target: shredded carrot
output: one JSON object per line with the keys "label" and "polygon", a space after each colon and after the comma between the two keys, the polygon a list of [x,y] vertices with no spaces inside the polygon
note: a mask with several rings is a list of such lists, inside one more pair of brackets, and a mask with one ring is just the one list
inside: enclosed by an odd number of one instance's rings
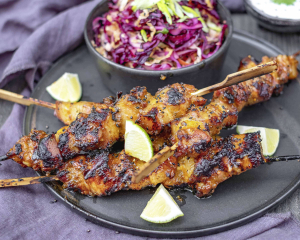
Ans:
{"label": "shredded carrot", "polygon": [[191,64],[187,63],[179,58],[177,59],[180,64],[184,66],[190,65]]}
{"label": "shredded carrot", "polygon": [[193,62],[196,61],[197,55],[197,53],[195,53],[191,55],[191,58]]}

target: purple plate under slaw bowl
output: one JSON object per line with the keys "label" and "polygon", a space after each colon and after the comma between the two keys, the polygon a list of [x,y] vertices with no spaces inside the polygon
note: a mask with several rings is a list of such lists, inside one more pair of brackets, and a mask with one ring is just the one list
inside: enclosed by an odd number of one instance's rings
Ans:
{"label": "purple plate under slaw bowl", "polygon": [[103,57],[93,46],[91,42],[94,38],[94,32],[92,24],[93,21],[96,17],[101,16],[109,10],[107,0],[100,2],[91,12],[88,17],[85,24],[84,35],[85,41],[89,51],[96,64],[102,80],[108,89],[114,93],[121,91],[124,93],[128,93],[133,88],[137,86],[146,86],[149,92],[153,94],[159,89],[169,84],[180,82],[193,85],[199,89],[206,87],[221,81],[220,76],[221,71],[232,36],[233,30],[232,20],[229,12],[220,1],[217,1],[217,13],[219,14],[221,22],[225,20],[228,26],[225,32],[225,39],[218,51],[208,58],[203,60],[199,63],[178,69],[168,70],[147,70],[130,68],[114,62]]}

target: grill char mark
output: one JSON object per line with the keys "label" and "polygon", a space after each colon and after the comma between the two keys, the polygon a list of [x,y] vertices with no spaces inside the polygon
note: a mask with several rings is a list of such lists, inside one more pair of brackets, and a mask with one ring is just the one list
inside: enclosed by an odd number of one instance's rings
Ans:
{"label": "grill char mark", "polygon": [[95,176],[96,173],[98,176],[105,177],[107,171],[109,171],[108,160],[109,160],[108,153],[106,152],[95,156],[93,160],[93,161],[97,162],[92,168],[84,173],[84,179],[86,180],[90,178]]}
{"label": "grill char mark", "polygon": [[139,165],[140,166],[144,163],[127,155],[126,155],[123,150],[120,154],[108,154],[107,152],[84,156],[77,157],[65,164],[63,168],[62,167],[57,175],[64,184],[63,186],[68,189],[77,191],[92,196],[106,196],[111,194],[116,191],[132,189],[135,190],[139,190],[150,186],[154,186],[168,178],[173,177],[176,168],[175,159],[173,158],[166,161],[160,166],[150,175],[137,184],[133,184],[131,180],[133,173]]}
{"label": "grill char mark", "polygon": [[57,144],[55,136],[55,134],[51,134],[46,137],[40,140],[38,146],[33,153],[32,158],[33,161],[37,164],[41,164],[44,171],[51,171],[52,169],[56,169],[60,167],[62,165],[63,161],[59,150]]}

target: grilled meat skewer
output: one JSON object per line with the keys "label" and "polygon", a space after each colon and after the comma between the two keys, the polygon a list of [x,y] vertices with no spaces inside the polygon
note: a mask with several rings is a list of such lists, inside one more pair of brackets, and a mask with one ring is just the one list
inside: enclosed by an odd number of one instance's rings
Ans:
{"label": "grilled meat skewer", "polygon": [[[49,172],[59,168],[69,158],[65,159],[61,154],[56,140],[56,136],[54,133],[47,135],[44,131],[38,130],[33,129],[30,134],[21,138],[10,150],[7,154],[8,158],[13,160],[18,163],[24,167],[28,167],[32,168],[37,171]],[[152,143],[154,151],[157,152],[162,149],[166,145],[170,145],[168,138],[170,134],[167,128],[163,132],[156,136],[152,136]],[[110,149],[106,149],[107,151]]]}
{"label": "grilled meat skewer", "polygon": [[[178,143],[178,147],[176,150],[176,156],[185,155],[187,152],[189,157],[196,157],[201,150],[201,149],[210,144],[212,140],[212,136],[219,134],[222,128],[229,128],[237,125],[238,113],[246,106],[269,100],[273,94],[279,94],[283,88],[283,84],[287,82],[290,79],[297,77],[297,60],[293,57],[279,55],[276,59],[278,62],[278,70],[270,74],[264,75],[260,77],[215,91],[211,103],[204,107],[192,107],[186,115],[180,119],[175,120],[171,124],[171,139],[173,144]],[[242,59],[239,70],[252,67],[257,64],[249,57]],[[270,60],[265,57],[263,59],[263,63]]]}
{"label": "grilled meat skewer", "polygon": [[260,143],[260,137],[259,133],[249,133],[240,135],[232,135],[226,138],[218,138],[213,141],[210,147],[204,149],[202,155],[197,158],[191,158],[186,156],[177,158],[173,156],[163,163],[148,176],[137,184],[132,183],[131,179],[133,175],[144,163],[144,162],[127,155],[123,151],[118,154],[110,154],[106,151],[98,152],[92,152],[88,155],[79,155],[67,162],[65,162],[56,168],[57,176],[63,183],[64,188],[81,192],[83,194],[93,196],[105,196],[120,190],[139,190],[148,187],[153,187],[160,183],[164,184],[167,188],[184,187],[193,190],[198,197],[207,196],[213,193],[218,184],[224,181],[234,175],[237,175],[245,171],[256,167],[268,161],[263,155]]}
{"label": "grilled meat skewer", "polygon": [[210,147],[204,150],[205,154],[198,158],[189,158],[185,155],[184,159],[177,159],[173,156],[163,163],[148,176],[136,184],[131,181],[134,172],[140,168],[144,163],[127,155],[123,151],[118,155],[110,155],[102,154],[91,157],[77,157],[73,160],[66,163],[59,171],[57,175],[59,179],[63,182],[63,187],[67,189],[78,191],[85,195],[96,196],[105,196],[117,191],[124,190],[139,190],[148,187],[153,187],[160,183],[169,189],[181,187],[192,190],[197,197],[206,197],[212,194],[218,185],[234,175],[238,175],[246,171],[259,166],[270,161],[263,156],[262,150],[260,142],[261,141],[259,133],[249,133],[240,135],[232,135],[226,138],[219,138],[213,141]]}
{"label": "grilled meat skewer", "polygon": [[[7,179],[0,180],[0,188],[10,187],[15,186],[23,186],[27,185],[43,183],[53,181],[59,180],[59,178],[55,175],[45,175],[47,176],[27,177],[23,178]],[[285,162],[293,160],[298,160],[299,162],[300,156],[300,155],[287,155],[289,156],[270,157],[266,157],[267,163],[269,163],[285,161]],[[0,157],[0,162],[2,161],[9,160],[6,155]]]}
{"label": "grilled meat skewer", "polygon": [[[104,99],[103,103],[83,102],[74,103],[56,102],[55,114],[64,124],[69,125],[76,120],[78,114],[81,113],[90,114],[94,108],[98,109],[110,107],[114,111],[116,122],[119,126],[120,132],[120,137],[122,138],[125,132],[125,121],[128,120],[137,121],[138,119],[141,124],[143,123],[142,119],[139,119],[139,116],[145,116],[146,118],[150,115],[156,114],[158,119],[157,125],[153,128],[146,129],[148,133],[152,135],[161,132],[164,126],[176,118],[183,116],[191,105],[202,106],[206,103],[206,100],[202,97],[189,94],[198,90],[193,85],[175,83],[177,84],[169,85],[157,91],[157,93],[153,96],[149,93],[145,87],[134,87],[129,94],[123,95],[119,94],[118,98],[110,97]],[[176,101],[178,97],[180,97],[180,102]]]}
{"label": "grilled meat skewer", "polygon": [[[68,103],[56,101],[56,108],[54,113],[61,121],[67,125],[74,121],[79,113],[86,113],[88,114],[92,111],[93,107],[98,107],[104,105],[102,104],[112,107],[115,101],[114,97],[108,97],[103,100],[103,104],[99,103],[88,102]],[[262,63],[265,63],[274,60],[277,62],[278,66],[277,72],[273,72],[272,74],[278,81],[280,85],[286,82],[286,79],[292,79],[296,78],[298,74],[297,69],[297,62],[295,59],[296,54],[290,56],[284,55],[279,55],[276,57],[272,57],[270,58],[265,55],[262,59]],[[150,94],[148,94],[147,99],[153,102],[144,107],[146,108],[143,115],[147,115],[152,109],[156,105],[156,101],[160,100],[159,96],[160,96],[163,91],[159,91],[153,96]],[[245,59],[241,63],[239,71],[251,68],[257,66],[254,60],[250,62]],[[176,93],[176,88],[172,91]],[[165,92],[169,90],[166,88]],[[122,107],[122,104],[119,105]]]}
{"label": "grilled meat skewer", "polygon": [[[263,163],[267,162],[262,153],[259,133],[250,133],[252,134],[233,135],[225,139],[221,138],[213,142],[211,147],[205,149],[206,154],[199,158],[195,159],[190,159],[190,164],[185,164],[181,165],[174,156],[171,157],[145,178],[137,184],[131,183],[131,178],[133,174],[141,165],[139,160],[130,157],[122,152],[117,156],[102,154],[91,157],[77,157],[73,160],[66,163],[59,171],[57,175],[63,183],[63,187],[72,190],[77,190],[86,195],[97,196],[109,195],[114,192],[127,189],[138,190],[147,187],[153,187],[160,183],[164,184],[168,188],[180,187],[184,186],[194,191],[198,197],[206,196],[212,193],[218,184],[232,176],[237,175],[245,171],[258,166]],[[175,174],[175,169],[177,173],[181,172],[181,174]]]}

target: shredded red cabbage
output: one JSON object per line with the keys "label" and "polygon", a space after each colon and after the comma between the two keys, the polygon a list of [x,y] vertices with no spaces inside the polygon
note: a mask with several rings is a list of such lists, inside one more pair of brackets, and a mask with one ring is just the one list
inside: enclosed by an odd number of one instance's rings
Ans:
{"label": "shredded red cabbage", "polygon": [[172,23],[168,22],[164,13],[160,11],[156,5],[149,9],[143,9],[133,10],[133,0],[114,0],[109,3],[109,11],[102,16],[94,19],[92,23],[94,34],[94,39],[92,42],[97,51],[106,58],[122,65],[133,68],[152,70],[166,70],[180,68],[192,65],[210,57],[219,50],[225,38],[225,33],[227,26],[226,22],[221,23],[219,16],[216,10],[216,0],[201,0],[177,1],[181,7],[185,6],[197,11],[201,17],[190,17],[180,18],[174,15],[172,17]]}

